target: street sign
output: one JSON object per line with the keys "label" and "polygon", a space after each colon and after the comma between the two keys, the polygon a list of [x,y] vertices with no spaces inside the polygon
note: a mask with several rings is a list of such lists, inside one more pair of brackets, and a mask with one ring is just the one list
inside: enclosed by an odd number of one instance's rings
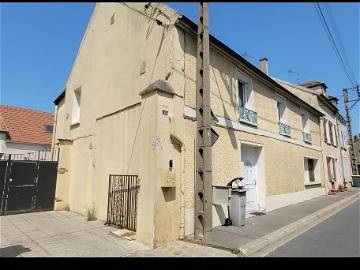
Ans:
{"label": "street sign", "polygon": [[212,145],[216,142],[219,137],[219,135],[217,134],[213,128],[211,128],[211,145]]}

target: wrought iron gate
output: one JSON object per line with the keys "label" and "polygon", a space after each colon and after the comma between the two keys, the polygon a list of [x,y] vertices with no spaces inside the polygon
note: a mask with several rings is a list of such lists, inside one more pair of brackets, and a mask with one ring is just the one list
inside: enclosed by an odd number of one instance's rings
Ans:
{"label": "wrought iron gate", "polygon": [[15,155],[2,155],[0,162],[0,215],[38,211],[53,210],[54,206],[57,172],[57,159],[58,155],[54,156],[50,151],[42,151],[27,154]]}
{"label": "wrought iron gate", "polygon": [[109,175],[109,191],[108,200],[107,223],[109,225],[113,225],[120,228],[125,228],[136,232],[137,203],[137,198],[140,186],[139,183],[139,179],[137,175]]}

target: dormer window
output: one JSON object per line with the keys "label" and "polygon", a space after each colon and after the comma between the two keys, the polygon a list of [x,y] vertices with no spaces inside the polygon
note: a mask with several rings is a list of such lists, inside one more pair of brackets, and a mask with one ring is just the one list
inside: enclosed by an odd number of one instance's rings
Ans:
{"label": "dormer window", "polygon": [[53,125],[46,125],[48,124],[44,125],[44,129],[46,133],[53,133]]}

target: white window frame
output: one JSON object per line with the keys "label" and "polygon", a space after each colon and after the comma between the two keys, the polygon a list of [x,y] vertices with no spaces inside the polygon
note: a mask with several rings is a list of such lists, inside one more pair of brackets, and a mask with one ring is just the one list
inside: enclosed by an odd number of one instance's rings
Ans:
{"label": "white window frame", "polygon": [[330,136],[330,121],[328,120],[326,120],[326,143],[330,144],[331,143]]}
{"label": "white window frame", "polygon": [[[276,95],[276,111],[278,122],[289,125],[288,124],[287,109],[286,100],[285,98],[277,94]],[[281,116],[279,116],[278,103],[281,103],[282,109],[283,107],[283,112]]]}
{"label": "white window frame", "polygon": [[71,125],[75,125],[80,124],[81,108],[81,87],[77,87],[73,92],[72,112]]}
{"label": "white window frame", "polygon": [[338,144],[337,141],[337,136],[338,138],[337,133],[337,128],[336,124],[333,124],[332,128],[333,128],[332,134],[333,136],[333,144],[336,148]]}
{"label": "white window frame", "polygon": [[[306,186],[313,185],[317,185],[321,184],[320,168],[320,164],[319,159],[312,157],[305,156],[303,160],[304,160],[304,185]],[[308,161],[309,159],[313,160],[314,172],[314,181],[310,181],[310,179],[308,167]]]}
{"label": "white window frame", "polygon": [[236,70],[236,73],[235,78],[237,78],[236,83],[236,89],[237,89],[236,93],[238,102],[238,106],[240,107],[240,99],[238,86],[240,81],[244,86],[244,90],[243,94],[244,100],[244,108],[254,111],[255,111],[254,97],[254,93],[253,89],[252,80],[250,77],[239,70]]}
{"label": "white window frame", "polygon": [[[309,113],[305,110],[302,108],[300,108],[300,113],[301,117],[302,127],[303,132],[308,133],[310,133],[310,122]],[[304,122],[304,117],[305,119],[305,125]]]}

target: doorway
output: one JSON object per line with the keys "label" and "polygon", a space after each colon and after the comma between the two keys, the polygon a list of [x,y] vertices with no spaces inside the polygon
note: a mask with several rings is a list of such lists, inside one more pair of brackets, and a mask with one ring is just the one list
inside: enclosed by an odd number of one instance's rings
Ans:
{"label": "doorway", "polygon": [[244,182],[246,190],[246,212],[255,212],[261,210],[262,206],[261,208],[259,201],[261,201],[261,195],[259,191],[263,183],[262,161],[261,157],[262,147],[257,145],[253,145],[241,143],[241,175],[244,179]]}

